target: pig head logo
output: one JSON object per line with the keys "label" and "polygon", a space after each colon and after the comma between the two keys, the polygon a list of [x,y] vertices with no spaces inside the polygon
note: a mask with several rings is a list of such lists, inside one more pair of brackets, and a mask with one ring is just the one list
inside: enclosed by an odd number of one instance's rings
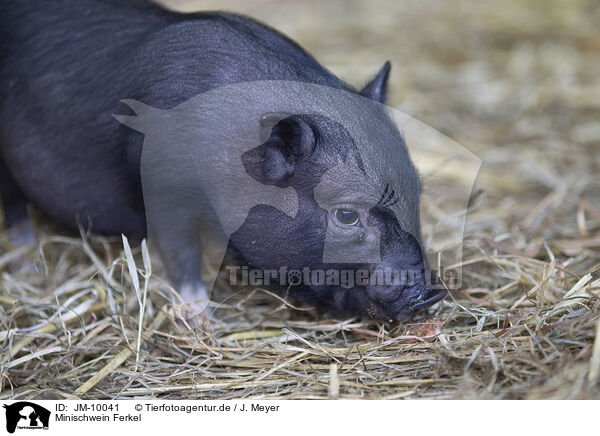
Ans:
{"label": "pig head logo", "polygon": [[4,405],[6,418],[6,428],[8,433],[14,433],[17,428],[38,429],[48,429],[51,412],[43,407],[31,402],[22,401],[8,405]]}
{"label": "pig head logo", "polygon": [[[295,281],[286,282],[279,277],[264,284],[289,291],[292,286],[295,294],[339,314],[348,313],[386,320],[408,318],[419,308],[429,306],[443,297],[447,291],[434,281],[422,242],[420,219],[421,180],[411,160],[404,140],[386,107],[370,96],[308,83],[277,81],[259,81],[226,86],[203,93],[169,110],[156,109],[134,100],[122,100],[136,115],[114,115],[120,122],[144,134],[141,173],[149,236],[156,242],[173,281],[187,301],[207,301],[226,253],[240,263],[263,272],[294,272]],[[353,274],[352,285],[342,287],[338,279],[349,272]],[[210,254],[203,257],[201,248]]]}

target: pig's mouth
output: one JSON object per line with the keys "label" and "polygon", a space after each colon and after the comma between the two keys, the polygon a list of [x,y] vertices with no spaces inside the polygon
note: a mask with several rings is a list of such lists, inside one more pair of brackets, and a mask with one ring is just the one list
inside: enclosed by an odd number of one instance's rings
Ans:
{"label": "pig's mouth", "polygon": [[416,296],[411,297],[409,300],[408,307],[411,310],[416,311],[427,307],[432,305],[441,299],[446,295],[446,290],[433,290],[429,289],[423,284],[418,284],[419,292]]}
{"label": "pig's mouth", "polygon": [[429,289],[423,282],[410,287],[401,288],[396,291],[398,296],[395,300],[386,302],[370,300],[373,306],[366,310],[369,317],[389,321],[395,321],[404,322],[410,319],[416,312],[431,306],[445,297],[448,292],[444,289]]}
{"label": "pig's mouth", "polygon": [[409,298],[408,303],[399,310],[396,319],[402,322],[408,319],[416,312],[431,306],[445,297],[448,292],[444,289],[429,289],[422,284],[419,285],[420,291],[416,296]]}

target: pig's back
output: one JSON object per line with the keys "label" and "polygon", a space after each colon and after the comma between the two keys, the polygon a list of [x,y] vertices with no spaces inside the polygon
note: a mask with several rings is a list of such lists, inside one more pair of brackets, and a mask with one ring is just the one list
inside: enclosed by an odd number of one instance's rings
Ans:
{"label": "pig's back", "polygon": [[205,91],[222,85],[255,80],[298,80],[345,88],[345,84],[323,68],[298,45],[269,28],[245,18],[223,13],[174,14],[140,0],[125,2],[114,0],[56,0],[51,2],[25,0],[4,3],[0,8],[0,103],[0,152],[14,179],[31,201],[52,218],[71,227],[76,226],[75,216],[84,225],[90,223],[93,231],[108,234],[124,233],[138,238],[146,233],[139,169],[143,136],[121,125],[112,117],[112,113],[128,113],[118,101],[124,98],[136,99],[158,108],[171,108]]}

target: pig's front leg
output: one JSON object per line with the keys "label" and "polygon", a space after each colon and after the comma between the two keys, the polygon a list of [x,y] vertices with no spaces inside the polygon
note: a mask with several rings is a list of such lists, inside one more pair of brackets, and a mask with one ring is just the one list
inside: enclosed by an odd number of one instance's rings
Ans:
{"label": "pig's front leg", "polygon": [[[184,307],[184,315],[188,317],[206,313],[209,300],[209,295],[206,287],[202,280],[201,271],[202,254],[201,241],[195,234],[190,232],[191,229],[177,225],[171,228],[158,231],[156,237],[161,255],[173,284],[179,295],[187,307]],[[175,299],[174,303],[181,303]]]}
{"label": "pig's front leg", "polygon": [[[213,250],[211,243],[210,259],[203,257],[202,244],[213,238],[203,237],[197,218],[186,216],[183,211],[181,214],[171,214],[167,217],[162,218],[152,217],[150,238],[155,239],[172,282],[184,303],[181,314],[187,319],[194,319],[196,324],[205,322],[207,318],[211,318],[210,295],[218,270],[214,268],[215,263],[220,263],[225,252],[226,245],[220,250]],[[211,260],[209,267],[201,267],[207,260]],[[207,270],[206,278],[202,276],[201,270]]]}

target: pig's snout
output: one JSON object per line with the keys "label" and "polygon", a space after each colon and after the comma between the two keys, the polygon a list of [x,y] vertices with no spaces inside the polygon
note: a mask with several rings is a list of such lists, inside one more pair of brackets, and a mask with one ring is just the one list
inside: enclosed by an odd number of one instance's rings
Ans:
{"label": "pig's snout", "polygon": [[[405,273],[397,270],[393,271],[389,270],[382,274],[381,270],[372,272],[369,282],[370,284],[366,286],[366,292],[370,300],[378,307],[381,312],[386,313],[383,317],[395,319],[401,321],[406,321],[416,312],[432,305],[443,298],[446,294],[445,289],[433,289],[430,282],[423,273],[411,275],[410,270]],[[383,275],[384,284],[380,283]]]}
{"label": "pig's snout", "polygon": [[446,294],[446,289],[430,289],[422,283],[415,287],[404,291],[407,295],[408,303],[399,310],[396,316],[396,319],[402,322],[407,320],[416,312],[432,305],[441,300]]}
{"label": "pig's snout", "polygon": [[413,284],[396,284],[367,286],[366,290],[368,297],[377,309],[373,313],[377,318],[384,319],[394,319],[403,322],[411,318],[413,314],[434,304],[443,298],[446,294],[445,289],[432,289],[424,280]]}
{"label": "pig's snout", "polygon": [[369,283],[366,287],[367,296],[379,309],[378,311],[385,313],[385,317],[404,321],[410,318],[416,311],[429,307],[444,297],[447,292],[443,289],[435,289],[436,285],[421,248],[418,237],[402,229],[398,222],[388,209],[379,210],[373,209],[370,216],[370,224],[378,227],[381,232],[381,263],[372,270]]}

